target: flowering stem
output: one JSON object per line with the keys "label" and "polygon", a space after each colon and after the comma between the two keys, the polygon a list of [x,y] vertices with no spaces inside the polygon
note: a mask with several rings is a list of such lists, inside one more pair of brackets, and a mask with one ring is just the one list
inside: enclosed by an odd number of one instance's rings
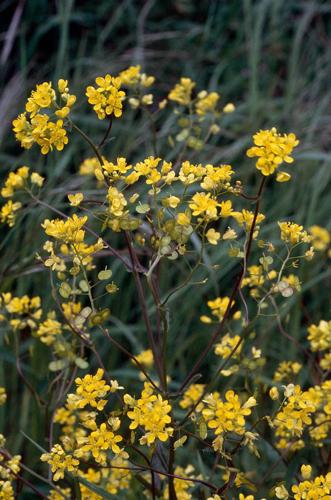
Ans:
{"label": "flowering stem", "polygon": [[[118,251],[113,248],[102,238],[94,231],[85,225],[82,227],[90,234],[97,238],[100,238],[106,247],[114,257],[118,258],[125,266],[128,270],[132,271],[133,269],[128,262]],[[44,207],[66,219],[70,218],[68,215],[36,197],[30,190],[26,190],[33,200],[38,204]],[[145,270],[139,263],[139,267],[136,272],[145,272]]]}
{"label": "flowering stem", "polygon": [[[209,342],[201,354],[191,370],[181,385],[179,392],[181,392],[188,384],[194,375],[195,375],[217,340],[223,329],[224,325],[228,319],[231,310],[236,296],[240,288],[245,271],[245,265],[241,270],[237,278],[235,285],[231,294],[229,302],[223,317],[219,325],[216,329]],[[258,191],[256,204],[252,223],[246,248],[244,261],[247,263],[250,254],[257,218],[259,210],[261,197],[266,181],[266,177],[263,175]]]}
{"label": "flowering stem", "polygon": [[164,385],[163,382],[162,368],[160,360],[155,342],[152,328],[150,320],[148,315],[146,302],[142,285],[140,277],[137,271],[136,266],[137,258],[134,251],[129,233],[125,230],[125,236],[131,260],[132,267],[137,289],[138,293],[138,296],[142,310],[144,320],[146,327],[149,342],[153,355],[160,382]]}

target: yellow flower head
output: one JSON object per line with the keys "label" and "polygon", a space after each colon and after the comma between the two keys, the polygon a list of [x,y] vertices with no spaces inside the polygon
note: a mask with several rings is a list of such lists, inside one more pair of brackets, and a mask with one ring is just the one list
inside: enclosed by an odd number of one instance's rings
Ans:
{"label": "yellow flower head", "polygon": [[86,89],[86,96],[88,97],[88,101],[92,106],[98,117],[101,120],[109,116],[113,115],[117,118],[122,117],[122,110],[123,106],[122,103],[125,97],[125,92],[119,88],[121,88],[121,79],[118,77],[113,77],[108,74],[103,77],[97,77],[95,80],[97,87],[89,86]]}
{"label": "yellow flower head", "polygon": [[168,440],[173,433],[173,428],[167,425],[171,423],[171,418],[169,414],[171,411],[171,406],[166,399],[165,401],[160,394],[156,395],[154,393],[151,384],[145,382],[141,397],[136,401],[130,395],[125,395],[124,400],[132,409],[126,413],[131,421],[130,429],[135,429],[141,426],[145,430],[145,434],[140,440],[140,444],[146,444],[149,446],[154,443],[156,439],[158,439],[163,442]]}
{"label": "yellow flower head", "polygon": [[216,92],[207,93],[206,91],[203,91],[198,94],[198,98],[197,101],[195,105],[197,114],[201,116],[203,116],[207,114],[208,113],[212,113],[216,111],[216,108],[220,95]]}
{"label": "yellow flower head", "polygon": [[322,351],[331,349],[331,321],[320,320],[319,325],[313,324],[308,327],[308,339],[310,343],[312,351]]}
{"label": "yellow flower head", "polygon": [[[188,388],[184,393],[182,398],[179,403],[180,407],[185,409],[190,407],[194,405],[199,399],[202,395],[205,388],[205,384],[191,384]],[[203,407],[203,403],[201,402],[196,408],[196,412],[201,412]]]}
{"label": "yellow flower head", "polygon": [[197,216],[201,215],[204,219],[213,219],[217,218],[217,211],[218,203],[216,199],[212,198],[210,193],[206,193],[200,192],[202,193],[197,193],[193,195],[192,199],[189,204],[190,209],[191,208],[193,216]]}
{"label": "yellow flower head", "polygon": [[312,244],[315,250],[319,251],[323,251],[327,249],[330,244],[331,238],[330,234],[328,230],[322,227],[317,225],[314,225],[309,228],[309,232],[312,237]]}
{"label": "yellow flower head", "polygon": [[292,222],[286,221],[288,222],[278,222],[279,227],[281,232],[281,239],[287,243],[294,245],[298,243],[303,242],[307,243],[311,241],[311,238],[305,230],[303,230],[303,226],[297,224]]}
{"label": "yellow flower head", "polygon": [[182,77],[180,80],[170,92],[168,96],[169,100],[173,101],[185,106],[189,104],[191,100],[191,96],[192,90],[196,84],[189,78]]}
{"label": "yellow flower head", "polygon": [[252,157],[257,157],[256,168],[261,171],[263,175],[267,176],[271,175],[280,164],[284,162],[288,163],[292,163],[293,161],[291,154],[293,150],[299,143],[294,133],[282,134],[277,133],[277,128],[273,128],[270,130],[261,130],[253,136],[254,146],[247,150],[247,156]]}
{"label": "yellow flower head", "polygon": [[67,136],[63,121],[67,116],[76,100],[74,95],[69,94],[68,82],[64,80],[59,80],[58,84],[60,107],[57,103],[57,95],[50,82],[45,82],[36,86],[36,89],[32,91],[25,108],[25,112],[19,115],[13,122],[13,128],[16,138],[24,149],[30,149],[35,142],[40,146],[42,154],[46,154],[55,147],[60,152],[68,142]]}

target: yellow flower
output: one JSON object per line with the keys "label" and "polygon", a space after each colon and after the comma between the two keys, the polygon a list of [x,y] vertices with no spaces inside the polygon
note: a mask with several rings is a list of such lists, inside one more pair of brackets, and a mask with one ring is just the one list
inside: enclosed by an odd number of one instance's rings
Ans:
{"label": "yellow flower", "polygon": [[14,194],[17,191],[24,188],[25,185],[28,178],[29,172],[29,167],[25,166],[22,166],[14,172],[10,172],[6,180],[5,181],[4,186],[1,190],[1,195],[5,198],[11,198]]}
{"label": "yellow flower", "polygon": [[237,239],[237,235],[236,231],[230,228],[229,227],[223,235],[222,239],[225,240]]}
{"label": "yellow flower", "polygon": [[180,202],[180,198],[179,198],[176,196],[170,196],[166,198],[165,197],[162,201],[162,204],[163,206],[173,208],[173,209],[177,207]]}
{"label": "yellow flower", "polygon": [[80,205],[84,198],[84,197],[83,193],[77,193],[75,194],[70,194],[68,195],[68,199],[69,201],[71,206],[76,206]]}
{"label": "yellow flower", "polygon": [[143,96],[141,100],[142,104],[147,105],[152,105],[153,103],[153,95],[151,94],[147,94]]}
{"label": "yellow flower", "polygon": [[41,341],[47,345],[51,345],[56,340],[55,337],[60,334],[61,334],[62,330],[62,326],[61,323],[51,317],[49,317],[43,322],[39,325],[37,332],[36,332]]}
{"label": "yellow flower", "polygon": [[320,361],[320,367],[324,370],[328,371],[331,370],[331,352],[327,353],[326,353],[322,359]]}
{"label": "yellow flower", "polygon": [[231,216],[233,212],[232,208],[232,204],[231,200],[225,200],[227,201],[222,201],[219,206],[220,206],[221,210],[220,211],[220,215],[223,219],[224,218]]}
{"label": "yellow flower", "polygon": [[171,411],[171,406],[166,399],[165,401],[160,394],[156,396],[150,383],[145,382],[141,397],[136,401],[128,395],[124,395],[124,400],[132,409],[126,414],[132,421],[129,427],[131,429],[135,429],[141,426],[145,430],[145,434],[140,440],[140,444],[146,444],[149,446],[154,443],[156,439],[158,439],[163,442],[168,440],[173,433],[173,428],[167,425],[172,422],[169,414]]}
{"label": "yellow flower", "polygon": [[33,172],[31,175],[31,180],[32,184],[36,184],[38,187],[42,187],[42,186],[44,182],[44,177],[43,177],[36,172]]}
{"label": "yellow flower", "polygon": [[221,237],[221,235],[219,232],[215,231],[216,230],[212,228],[208,230],[206,234],[206,237],[209,243],[216,246]]}
{"label": "yellow flower", "polygon": [[66,243],[80,243],[84,241],[85,232],[82,228],[88,220],[88,216],[79,217],[75,214],[72,216],[65,220],[57,219],[51,220],[45,219],[42,225],[44,229],[46,234],[55,238],[61,240]]}
{"label": "yellow flower", "polygon": [[200,164],[196,165],[192,164],[188,161],[183,161],[185,162],[182,162],[178,177],[181,182],[185,185],[189,185],[201,179],[206,173],[206,168],[204,167]]}
{"label": "yellow flower", "polygon": [[277,388],[277,387],[273,386],[275,387],[272,387],[269,391],[269,395],[272,400],[276,400],[279,399],[279,392]]}
{"label": "yellow flower", "polygon": [[212,113],[215,112],[216,108],[220,95],[216,92],[207,93],[206,91],[203,91],[198,94],[198,97],[195,105],[197,114],[201,116],[203,116],[208,113]]}
{"label": "yellow flower", "polygon": [[249,398],[243,406],[239,401],[239,396],[232,390],[228,390],[225,395],[225,402],[220,398],[218,392],[211,395],[204,400],[207,406],[202,413],[207,422],[209,428],[214,429],[215,436],[217,436],[226,432],[233,432],[243,436],[245,429],[245,418],[251,414],[251,410],[250,408],[256,405],[256,400],[253,398]]}
{"label": "yellow flower", "polygon": [[[58,86],[60,93],[60,99],[64,105],[60,109],[56,103],[56,93],[50,82],[45,82],[36,86],[36,90],[32,92],[26,104],[26,111],[18,116],[13,122],[13,129],[17,140],[20,141],[22,147],[29,150],[35,142],[41,147],[42,154],[46,154],[55,147],[60,152],[68,142],[66,131],[63,125],[63,120],[69,113],[71,108],[76,101],[76,97],[68,93],[67,81],[60,80]],[[52,121],[52,113],[61,120]],[[44,111],[48,111],[47,115]]]}
{"label": "yellow flower", "polygon": [[191,96],[192,90],[195,86],[195,82],[194,82],[189,78],[182,77],[179,83],[177,83],[173,89],[169,92],[168,99],[172,101],[176,102],[184,106],[189,104],[191,100]]}
{"label": "yellow flower", "polygon": [[201,315],[203,316],[200,316],[200,321],[203,323],[208,324],[212,323],[212,319],[209,317],[205,315]]}
{"label": "yellow flower", "polygon": [[[179,403],[180,407],[185,409],[190,407],[194,405],[199,399],[202,395],[205,388],[205,384],[191,384],[185,391],[182,398]],[[196,408],[196,412],[201,412],[203,407],[203,403],[201,402]]]}
{"label": "yellow flower", "polygon": [[218,204],[216,199],[212,198],[210,193],[196,193],[192,198],[190,202],[189,201],[189,206],[192,210],[193,216],[197,216],[201,215],[208,219],[213,219],[217,218],[217,208]]}
{"label": "yellow flower", "polygon": [[123,178],[124,174],[130,170],[131,168],[132,170],[132,165],[128,164],[126,158],[122,157],[118,157],[115,163],[110,162],[105,159],[102,166],[103,172],[104,175],[109,178],[110,181],[116,180],[122,178]]}
{"label": "yellow flower", "polygon": [[312,237],[312,244],[315,250],[319,251],[323,251],[327,249],[330,243],[331,239],[330,234],[328,230],[322,227],[317,225],[313,225],[308,230]]}
{"label": "yellow flower", "polygon": [[306,480],[302,482],[297,485],[292,485],[292,491],[294,494],[294,499],[297,500],[305,499],[320,500],[329,500],[331,496],[331,471],[324,476],[321,475],[310,481]]}
{"label": "yellow flower", "polygon": [[[46,154],[55,147],[58,151],[62,151],[64,147],[68,142],[66,131],[63,126],[63,120],[58,120],[52,123],[47,115],[38,114],[31,119],[31,134],[32,142],[29,144],[30,148],[34,141],[41,147],[41,153]],[[22,147],[26,147],[22,141],[21,142]]]}
{"label": "yellow flower", "polygon": [[119,74],[119,76],[121,80],[123,85],[130,86],[132,86],[137,85],[140,79],[140,73],[141,67],[142,66],[139,65],[135,66],[131,66],[125,70],[121,71]]}
{"label": "yellow flower", "polygon": [[124,212],[124,210],[127,204],[127,202],[123,194],[118,191],[117,188],[113,187],[109,187],[107,195],[107,197],[109,204],[109,209],[111,214],[118,217],[122,216]]}
{"label": "yellow flower", "polygon": [[321,320],[318,325],[313,324],[308,327],[308,339],[310,343],[312,351],[322,351],[331,349],[331,321]]}
{"label": "yellow flower", "polygon": [[[250,230],[253,223],[254,217],[254,213],[245,209],[244,209],[240,212],[232,212],[231,215],[237,221],[240,226],[244,227],[245,230],[248,231]],[[260,213],[259,212],[256,218],[256,226],[258,226],[265,218],[264,214]]]}
{"label": "yellow flower", "polygon": [[69,394],[68,399],[69,407],[81,409],[86,407],[88,405],[100,411],[103,409],[107,402],[107,400],[103,399],[111,389],[110,387],[103,378],[104,373],[102,369],[98,369],[97,373],[94,375],[87,374],[83,379],[79,378],[75,380],[77,387],[75,394]]}
{"label": "yellow flower", "polygon": [[286,172],[282,171],[278,171],[276,175],[276,181],[281,183],[283,182],[287,182],[291,179],[291,175]]}
{"label": "yellow flower", "polygon": [[135,356],[135,357],[139,363],[148,368],[152,367],[154,362],[153,354],[151,349],[148,349],[141,352],[141,353]]}
{"label": "yellow flower", "polygon": [[280,362],[274,375],[273,379],[277,382],[289,380],[289,381],[293,380],[294,376],[297,375],[302,368],[302,364],[301,364],[297,362],[286,361],[282,361],[284,362]]}
{"label": "yellow flower", "polygon": [[[96,169],[100,168],[100,164],[99,160],[95,157],[90,157],[92,158],[87,158],[80,164],[79,169],[79,174],[82,175],[93,175]],[[105,161],[105,159],[103,156],[103,161]]]}
{"label": "yellow flower", "polygon": [[[190,500],[193,498],[190,492],[188,491],[193,484],[189,481],[177,478],[174,478],[174,487],[177,500]],[[191,475],[193,471],[193,466],[189,465],[184,469],[182,466],[177,466],[174,471],[174,474],[181,477],[195,477]],[[169,495],[169,489],[167,485],[164,492],[162,499],[165,500],[169,500],[170,496]]]}
{"label": "yellow flower", "polygon": [[9,200],[6,204],[1,207],[0,218],[1,222],[3,223],[7,223],[9,227],[13,227],[15,225],[16,219],[16,213],[22,206],[23,205],[19,202],[15,202],[15,203],[11,200]]}
{"label": "yellow flower", "polygon": [[64,450],[61,445],[55,444],[52,448],[50,453],[45,453],[41,455],[41,460],[48,463],[51,467],[51,471],[53,472],[53,480],[56,481],[63,478],[65,471],[76,472],[79,464],[79,460],[68,454]]}
{"label": "yellow flower", "polygon": [[299,143],[294,133],[280,135],[275,127],[270,130],[261,130],[253,136],[254,146],[247,150],[247,156],[252,157],[258,157],[256,168],[261,171],[263,175],[267,176],[271,175],[280,164],[284,162],[289,163],[293,163],[293,158],[290,156],[293,150]]}
{"label": "yellow flower", "polygon": [[184,226],[190,225],[191,220],[189,216],[185,213],[178,213],[177,216],[177,221],[179,225]]}
{"label": "yellow flower", "polygon": [[68,86],[68,81],[63,79],[59,79],[57,84],[58,88],[58,91],[62,94],[69,91]]}
{"label": "yellow flower", "polygon": [[210,164],[209,164],[204,167],[204,172],[201,172],[199,168],[196,173],[199,174],[203,173],[204,175],[203,181],[200,184],[202,188],[208,191],[217,189],[226,188],[229,184],[234,173],[232,166],[227,164],[216,167]]}
{"label": "yellow flower", "polygon": [[276,429],[275,436],[288,439],[301,437],[305,426],[309,426],[312,422],[311,414],[317,411],[317,404],[314,391],[302,391],[299,385],[293,387],[284,395],[287,397],[287,401],[280,411],[275,416],[273,423]]}
{"label": "yellow flower", "polygon": [[217,298],[213,300],[209,300],[207,303],[208,306],[211,310],[213,315],[217,317],[219,321],[221,321],[228,307],[230,301],[230,297],[226,297],[220,298],[222,297],[217,297]]}
{"label": "yellow flower", "polygon": [[7,400],[7,396],[5,388],[0,386],[0,406],[5,404],[6,400]]}
{"label": "yellow flower", "polygon": [[288,222],[278,222],[279,227],[281,232],[281,239],[286,242],[294,245],[298,243],[303,242],[307,243],[311,241],[311,238],[306,231],[303,230],[303,226],[297,224],[292,222],[286,221]]}
{"label": "yellow flower", "polygon": [[286,500],[289,498],[289,494],[287,490],[284,485],[280,485],[282,486],[277,486],[275,489],[275,493],[277,498],[282,500]]}
{"label": "yellow flower", "polygon": [[117,77],[113,77],[108,74],[103,77],[97,77],[95,80],[97,87],[89,86],[86,89],[86,95],[88,98],[88,102],[91,104],[99,119],[103,119],[107,116],[114,115],[117,119],[122,115],[123,101],[125,96],[125,92],[121,90],[121,79]]}
{"label": "yellow flower", "polygon": [[41,108],[49,108],[55,99],[55,93],[50,82],[45,82],[36,86],[36,90],[32,91],[26,105],[26,111],[30,113],[31,118],[39,112]]}
{"label": "yellow flower", "polygon": [[149,87],[155,82],[155,77],[146,75],[145,73],[141,73],[141,65],[131,66],[125,70],[124,70],[119,73],[119,77],[123,85],[129,87],[135,86],[139,85],[143,87]]}
{"label": "yellow flower", "polygon": [[97,463],[106,464],[106,460],[107,454],[104,452],[111,449],[113,453],[118,454],[122,452],[117,443],[123,440],[123,437],[119,435],[115,435],[112,431],[108,429],[106,423],[102,423],[99,428],[97,428],[90,433],[87,437],[82,437],[77,439],[79,447],[77,451],[76,449],[75,455],[80,457],[86,453],[90,452]]}
{"label": "yellow flower", "polygon": [[235,105],[232,103],[228,103],[224,106],[223,111],[225,113],[233,113],[231,112],[235,111]]}
{"label": "yellow flower", "polygon": [[[228,358],[232,351],[239,342],[240,340],[240,336],[236,335],[232,337],[230,334],[226,334],[221,340],[218,344],[215,345],[215,354],[223,358],[224,359]],[[243,344],[241,343],[234,354],[232,355],[233,359],[239,357],[242,347]]]}
{"label": "yellow flower", "polygon": [[302,477],[306,480],[311,478],[312,471],[312,467],[309,465],[302,465],[300,470],[301,472]]}
{"label": "yellow flower", "polygon": [[13,486],[12,485],[10,481],[8,480],[2,481],[4,480],[0,480],[0,498],[6,500],[14,500],[16,495],[14,492]]}

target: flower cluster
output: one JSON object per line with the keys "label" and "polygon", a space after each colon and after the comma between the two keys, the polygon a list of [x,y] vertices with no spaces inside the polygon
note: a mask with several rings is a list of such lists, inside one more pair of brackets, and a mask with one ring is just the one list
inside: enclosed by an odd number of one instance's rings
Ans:
{"label": "flower cluster", "polygon": [[77,378],[75,382],[77,386],[76,393],[72,394],[68,398],[68,403],[70,407],[74,407],[80,409],[84,408],[88,405],[100,411],[102,411],[107,402],[104,398],[111,389],[110,387],[103,378],[104,373],[102,369],[98,369],[96,375],[86,375],[83,379]]}
{"label": "flower cluster", "polygon": [[64,125],[64,120],[68,115],[72,106],[76,100],[76,96],[69,94],[68,81],[60,79],[57,84],[57,93],[50,82],[45,82],[36,86],[36,88],[29,97],[25,107],[26,111],[18,116],[13,122],[13,128],[16,138],[24,149],[30,149],[35,142],[40,146],[42,154],[46,154],[55,147],[58,151],[62,151],[64,147],[68,142],[67,134]]}
{"label": "flower cluster", "polygon": [[121,80],[123,86],[128,88],[132,91],[133,95],[128,100],[129,103],[132,109],[136,109],[139,107],[149,106],[153,104],[154,97],[152,93],[145,93],[146,89],[150,88],[155,81],[155,77],[146,74],[141,72],[141,68],[140,64],[135,66],[131,66],[125,70],[124,70],[119,73],[119,77]]}
{"label": "flower cluster", "polygon": [[65,471],[76,472],[79,464],[79,460],[68,454],[64,450],[60,444],[54,445],[49,453],[45,453],[41,455],[41,460],[48,463],[51,467],[52,472],[54,481],[58,481],[60,479],[64,477]]}
{"label": "flower cluster", "polygon": [[26,166],[22,166],[15,171],[17,172],[10,172],[8,176],[5,180],[4,185],[1,190],[1,196],[6,199],[10,198],[8,202],[1,207],[0,218],[1,222],[8,224],[10,228],[15,225],[17,212],[22,207],[22,203],[19,201],[14,202],[12,199],[16,193],[32,190],[36,185],[39,189],[43,186],[44,178],[36,172],[29,173],[30,169]]}
{"label": "flower cluster", "polygon": [[[292,486],[291,491],[292,491],[294,500],[312,499],[327,500],[330,498],[331,488],[331,473],[327,473],[326,475],[321,475],[311,479],[312,471],[312,467],[309,465],[301,465],[301,471],[302,481]],[[286,500],[290,498],[290,494],[284,485],[275,488],[276,498]]]}
{"label": "flower cluster", "polygon": [[100,120],[104,119],[113,115],[117,118],[121,117],[123,107],[122,102],[125,96],[125,92],[121,88],[121,78],[112,76],[108,74],[103,77],[97,77],[95,80],[97,87],[88,86],[86,90],[86,96],[88,97],[88,101],[92,106],[97,115]]}
{"label": "flower cluster", "polygon": [[302,242],[307,243],[311,242],[311,238],[308,234],[303,228],[303,226],[287,221],[289,222],[280,222],[278,223],[281,233],[281,239],[287,243],[292,244],[290,245],[295,245]]}
{"label": "flower cluster", "polygon": [[313,324],[308,327],[308,339],[310,343],[312,351],[318,351],[331,350],[331,321],[321,320],[318,325]]}
{"label": "flower cluster", "polygon": [[331,409],[330,406],[330,382],[325,382],[320,386],[315,386],[303,391],[299,385],[288,384],[285,389],[285,401],[281,409],[275,416],[273,423],[275,427],[275,436],[279,439],[277,446],[282,449],[294,451],[304,447],[304,442],[302,438],[304,430],[308,428],[310,436],[318,447],[331,429],[329,417]]}
{"label": "flower cluster", "polygon": [[0,316],[0,320],[4,320],[7,319],[9,323],[14,330],[22,330],[27,327],[35,328],[39,319],[41,318],[42,313],[41,304],[41,300],[39,296],[31,297],[27,295],[20,297],[14,297],[8,292],[2,294],[0,298],[0,308],[4,311]]}
{"label": "flower cluster", "polygon": [[117,444],[124,440],[122,436],[116,433],[121,423],[118,418],[109,419],[105,422],[97,423],[98,416],[104,409],[108,401],[107,395],[121,389],[117,381],[112,380],[110,385],[105,382],[103,369],[99,369],[95,375],[88,374],[83,378],[76,378],[76,392],[68,395],[65,407],[58,409],[55,415],[55,421],[62,424],[64,434],[61,438],[63,445],[55,444],[49,453],[42,454],[41,460],[49,463],[54,474],[53,479],[56,481],[64,477],[66,471],[80,474],[80,459],[88,459],[91,455],[97,464],[107,465],[110,451],[124,460],[128,456]]}
{"label": "flower cluster", "polygon": [[[291,163],[294,161],[291,155],[293,150],[299,143],[294,133],[280,135],[275,127],[270,130],[261,130],[253,136],[254,146],[247,150],[247,156],[251,157],[257,157],[256,167],[266,176],[273,174],[276,169],[282,162]],[[278,179],[280,181],[288,180],[291,176],[287,175],[284,179],[284,173],[280,171]]]}
{"label": "flower cluster", "polygon": [[[191,384],[185,391],[183,395],[183,398],[181,399],[179,404],[181,408],[185,409],[189,408],[197,403],[203,394],[205,389],[205,385],[203,384]],[[201,411],[203,407],[203,403],[199,403],[196,408],[197,413],[198,412],[202,412]]]}
{"label": "flower cluster", "polygon": [[238,394],[237,394],[232,390],[228,390],[225,395],[225,401],[222,400],[219,393],[214,393],[207,396],[204,401],[207,407],[202,412],[203,416],[206,421],[209,428],[212,429],[216,437],[213,443],[215,447],[220,446],[222,449],[223,443],[223,435],[229,432],[241,435],[245,434],[245,418],[251,414],[251,408],[256,405],[256,401],[254,397],[250,397],[244,404],[240,403]]}
{"label": "flower cluster", "polygon": [[21,455],[10,456],[10,455],[5,448],[6,444],[6,440],[2,434],[0,434],[0,498],[7,500],[14,500],[16,496],[14,488],[14,483],[20,471],[21,467]]}
{"label": "flower cluster", "polygon": [[145,430],[145,434],[140,439],[140,444],[146,444],[149,446],[154,443],[157,439],[163,442],[168,440],[173,433],[173,427],[169,426],[171,422],[171,417],[169,414],[172,408],[168,401],[163,399],[160,394],[154,394],[153,387],[146,381],[141,396],[137,401],[128,394],[124,395],[124,401],[130,408],[127,415],[131,421],[130,429],[135,430],[140,426]]}

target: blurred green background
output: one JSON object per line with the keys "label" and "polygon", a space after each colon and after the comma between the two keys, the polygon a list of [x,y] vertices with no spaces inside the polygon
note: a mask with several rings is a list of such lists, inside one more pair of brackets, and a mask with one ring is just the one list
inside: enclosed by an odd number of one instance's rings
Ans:
{"label": "blurred green background", "polygon": [[[42,158],[37,149],[23,152],[15,142],[11,129],[11,120],[23,110],[25,100],[37,82],[69,78],[71,92],[81,97],[73,114],[78,123],[97,140],[104,135],[104,126],[85,105],[84,90],[96,75],[114,74],[132,64],[141,64],[144,71],[157,77],[158,98],[163,98],[182,75],[197,81],[197,88],[220,91],[224,103],[231,101],[236,105],[236,112],[226,118],[223,131],[199,155],[198,162],[231,163],[244,183],[254,192],[256,177],[252,162],[245,157],[245,151],[251,140],[251,135],[260,128],[275,126],[283,132],[294,131],[300,140],[290,184],[269,186],[261,210],[269,215],[261,236],[268,238],[274,233],[277,219],[290,218],[307,226],[317,224],[331,229],[330,213],[331,143],[331,38],[331,3],[326,1],[282,0],[234,0],[230,1],[162,0],[100,0],[93,2],[66,0],[58,1],[36,0],[18,1],[2,0],[0,4],[1,41],[0,62],[0,174],[2,178],[22,164],[27,164],[47,177],[48,202],[60,208],[64,205],[64,192],[79,188],[81,181],[75,174],[82,159],[91,154],[79,138],[71,141],[62,154],[54,153]],[[46,213],[31,207],[13,230],[1,229],[0,252],[1,292],[41,294],[46,308],[52,306],[49,293],[44,294],[47,277],[35,263],[35,254],[44,238],[39,226]],[[206,265],[212,278],[198,293],[192,294],[186,289],[171,305],[181,302],[180,315],[171,315],[171,349],[176,346],[173,362],[180,380],[191,365],[184,353],[191,345],[204,345],[200,332],[208,331],[197,322],[196,311],[205,312],[204,300],[226,289],[232,278],[232,261],[216,273],[210,271],[212,265],[219,262],[220,253],[210,252]],[[5,415],[1,408],[0,418],[4,434],[11,429],[9,441],[12,451],[32,456],[34,451],[17,430],[22,429],[40,443],[43,438],[42,424],[43,419],[28,391],[19,387],[11,339],[5,339],[1,354],[0,384],[11,388]],[[282,315],[292,312],[288,327],[295,338],[303,338],[306,321],[323,319],[330,304],[323,288],[330,285],[330,269],[321,258],[312,265],[299,269],[300,277],[305,280],[302,293],[289,300]],[[146,346],[143,324],[137,321],[135,289],[131,277],[115,262],[110,263],[121,289],[111,306],[114,316],[113,332],[135,352]],[[151,153],[145,143],[146,117],[130,112],[113,127],[115,139],[106,146],[106,157],[127,156],[134,160]],[[42,393],[47,383],[48,349],[26,337],[20,348],[24,370]],[[100,343],[101,355],[107,357],[109,366],[122,366],[114,375],[137,377],[134,370],[115,352]],[[296,355],[281,338],[269,345],[272,369],[282,359]],[[173,125],[170,120],[157,131],[162,145],[159,154],[166,157],[169,151],[167,139]],[[177,263],[162,281],[165,290],[177,283]],[[261,338],[274,327],[269,323],[261,333]],[[38,451],[29,467],[38,462]]]}

